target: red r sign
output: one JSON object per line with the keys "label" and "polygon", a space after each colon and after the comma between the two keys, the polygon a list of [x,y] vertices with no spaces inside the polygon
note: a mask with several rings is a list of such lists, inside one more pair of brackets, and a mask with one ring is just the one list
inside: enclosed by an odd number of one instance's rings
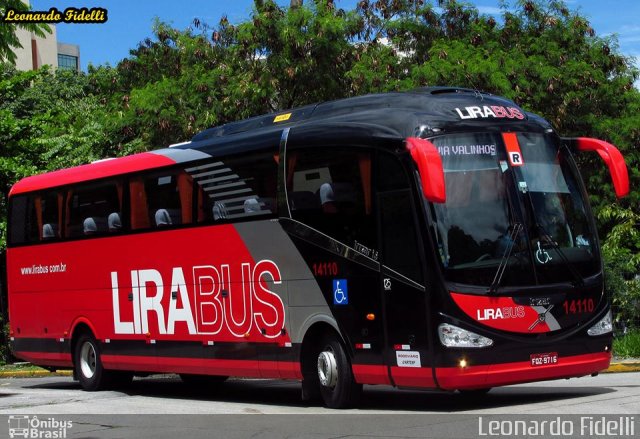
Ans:
{"label": "red r sign", "polygon": [[508,158],[511,166],[520,166],[524,165],[524,163],[517,137],[516,133],[502,133],[502,136],[505,143],[506,149],[508,154]]}

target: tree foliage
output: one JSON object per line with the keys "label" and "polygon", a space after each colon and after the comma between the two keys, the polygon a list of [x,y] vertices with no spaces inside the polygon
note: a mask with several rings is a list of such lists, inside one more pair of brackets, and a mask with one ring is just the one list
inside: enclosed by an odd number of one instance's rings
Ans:
{"label": "tree foliage", "polygon": [[31,32],[40,37],[45,37],[45,33],[52,33],[51,28],[45,24],[21,23],[14,23],[8,24],[3,21],[6,13],[9,9],[13,9],[18,13],[27,12],[30,10],[30,6],[21,0],[3,0],[0,3],[0,60],[4,60],[15,65],[16,57],[14,50],[18,48],[22,48],[17,33],[18,28]]}
{"label": "tree foliage", "polygon": [[616,311],[616,321],[621,329],[632,327],[640,327],[640,276],[637,271],[640,266],[640,214],[628,208],[623,208],[613,205],[608,205],[601,208],[596,215],[599,223],[609,227],[609,232],[602,243],[602,253],[605,261],[606,287],[613,300],[613,304]]}
{"label": "tree foliage", "polygon": [[104,124],[108,117],[97,96],[88,94],[88,77],[61,70],[54,74],[46,67],[37,71],[19,72],[9,64],[0,65],[0,187],[4,195],[0,200],[0,249],[4,248],[6,228],[6,196],[12,184],[20,179],[37,173],[85,163],[104,157],[108,150],[109,143],[108,134]]}

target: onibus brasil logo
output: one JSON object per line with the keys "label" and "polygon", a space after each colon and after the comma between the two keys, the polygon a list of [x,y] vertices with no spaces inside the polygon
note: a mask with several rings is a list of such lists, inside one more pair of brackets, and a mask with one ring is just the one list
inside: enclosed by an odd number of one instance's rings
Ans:
{"label": "onibus brasil logo", "polygon": [[8,419],[9,436],[11,439],[16,438],[45,439],[60,439],[67,438],[67,431],[73,427],[72,421],[68,420],[60,420],[50,417],[44,419],[40,419],[36,416],[20,415],[10,415]]}

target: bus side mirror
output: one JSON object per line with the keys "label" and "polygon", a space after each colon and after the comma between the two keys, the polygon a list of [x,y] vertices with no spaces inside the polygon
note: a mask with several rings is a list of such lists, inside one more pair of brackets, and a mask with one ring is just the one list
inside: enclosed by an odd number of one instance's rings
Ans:
{"label": "bus side mirror", "polygon": [[629,180],[627,168],[623,157],[619,150],[613,145],[607,142],[597,139],[580,137],[580,138],[563,139],[569,142],[573,147],[579,151],[596,151],[607,165],[611,176],[616,194],[619,199],[629,194]]}
{"label": "bus side mirror", "polygon": [[428,200],[435,203],[445,203],[446,197],[444,170],[441,157],[436,147],[428,140],[412,137],[406,139],[406,146],[418,168],[424,197]]}

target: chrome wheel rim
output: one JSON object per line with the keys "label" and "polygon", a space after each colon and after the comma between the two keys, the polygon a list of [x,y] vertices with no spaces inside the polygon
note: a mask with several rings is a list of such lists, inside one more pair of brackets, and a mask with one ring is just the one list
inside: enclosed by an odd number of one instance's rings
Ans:
{"label": "chrome wheel rim", "polygon": [[334,353],[328,346],[325,351],[320,352],[317,363],[317,370],[320,383],[323,387],[334,388],[338,379],[338,375],[337,362]]}
{"label": "chrome wheel rim", "polygon": [[87,341],[82,346],[80,354],[80,368],[83,376],[89,379],[93,377],[96,371],[96,367],[97,359],[96,352],[93,344]]}

